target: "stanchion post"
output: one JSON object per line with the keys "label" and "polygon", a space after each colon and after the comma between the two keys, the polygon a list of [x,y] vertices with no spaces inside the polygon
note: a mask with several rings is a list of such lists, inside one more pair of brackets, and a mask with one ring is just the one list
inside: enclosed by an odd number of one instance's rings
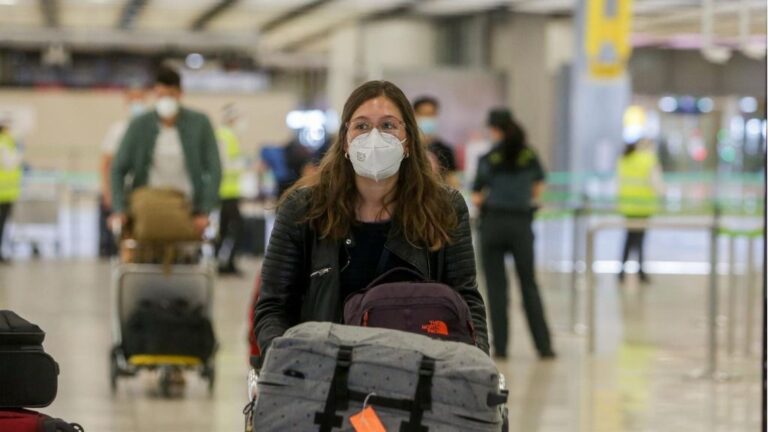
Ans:
{"label": "stanchion post", "polygon": [[728,271],[727,304],[727,340],[726,342],[728,355],[733,356],[735,349],[735,333],[737,296],[738,288],[735,268],[736,264],[736,255],[735,248],[737,239],[732,236],[728,236]]}
{"label": "stanchion post", "polygon": [[578,204],[573,213],[572,226],[572,252],[571,256],[572,260],[572,267],[570,277],[570,295],[569,324],[571,332],[577,333],[578,308],[579,299],[577,286],[578,282],[578,275],[579,243],[580,224],[582,216],[584,212],[584,202]]}
{"label": "stanchion post", "polygon": [[718,295],[718,276],[717,272],[718,260],[718,240],[720,220],[720,211],[719,207],[716,203],[714,209],[713,221],[710,233],[710,265],[707,316],[708,320],[707,361],[707,365],[703,375],[710,377],[715,377],[717,370],[717,348],[718,344],[717,335]]}
{"label": "stanchion post", "polygon": [[744,349],[744,356],[750,356],[752,352],[752,346],[754,330],[754,306],[755,283],[754,246],[754,235],[747,238],[748,251],[747,251],[746,284],[746,315]]}
{"label": "stanchion post", "polygon": [[595,236],[597,231],[588,228],[586,236],[585,276],[585,284],[587,295],[587,348],[589,354],[594,354],[596,347],[596,336],[595,299],[596,295],[595,290],[593,273],[594,247]]}

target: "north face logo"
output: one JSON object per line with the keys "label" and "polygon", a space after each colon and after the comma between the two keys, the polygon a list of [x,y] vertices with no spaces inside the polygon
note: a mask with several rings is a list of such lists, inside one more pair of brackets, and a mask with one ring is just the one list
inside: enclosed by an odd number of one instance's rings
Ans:
{"label": "north face logo", "polygon": [[425,331],[429,334],[435,334],[439,335],[448,336],[449,334],[448,327],[446,323],[442,321],[438,320],[431,320],[426,324],[422,325],[421,329]]}

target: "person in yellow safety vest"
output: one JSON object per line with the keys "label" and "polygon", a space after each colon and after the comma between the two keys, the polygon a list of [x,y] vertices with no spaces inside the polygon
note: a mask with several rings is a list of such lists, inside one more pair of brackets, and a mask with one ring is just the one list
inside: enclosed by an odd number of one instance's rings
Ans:
{"label": "person in yellow safety vest", "polygon": [[[626,146],[624,153],[617,163],[618,194],[617,199],[618,211],[629,220],[645,221],[658,211],[659,193],[662,188],[660,167],[656,155],[650,150],[643,148],[644,144],[633,143]],[[623,250],[622,266],[618,277],[622,283],[625,277],[625,266],[630,253],[634,250],[637,254],[639,267],[638,274],[641,282],[646,283],[650,282],[648,277],[643,267],[644,261],[644,247],[645,229],[628,229]]]}
{"label": "person in yellow safety vest", "polygon": [[15,142],[8,129],[7,121],[0,119],[0,264],[8,260],[2,256],[3,236],[5,226],[10,216],[13,204],[19,198],[21,191],[21,180],[22,176],[21,157],[16,146]]}
{"label": "person in yellow safety vest", "polygon": [[219,274],[237,275],[239,272],[235,264],[238,247],[238,242],[243,226],[243,221],[239,208],[241,196],[240,180],[244,169],[244,165],[238,133],[243,127],[242,117],[238,108],[233,104],[228,104],[222,110],[222,125],[216,132],[222,162],[223,176],[220,188],[221,208],[219,233],[216,244],[216,252],[219,262]]}

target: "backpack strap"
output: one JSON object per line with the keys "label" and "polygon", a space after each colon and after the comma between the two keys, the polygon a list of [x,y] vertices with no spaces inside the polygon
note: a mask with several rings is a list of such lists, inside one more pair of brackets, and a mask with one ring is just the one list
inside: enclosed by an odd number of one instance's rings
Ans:
{"label": "backpack strap", "polygon": [[410,417],[408,422],[402,422],[399,432],[428,432],[429,428],[422,425],[424,411],[431,410],[432,379],[435,371],[435,359],[424,356],[421,362],[415,396],[411,408]]}
{"label": "backpack strap", "polygon": [[343,423],[343,417],[336,414],[337,411],[347,409],[350,395],[348,385],[348,376],[352,361],[352,355],[353,347],[342,345],[338,351],[334,373],[327,397],[325,407],[323,412],[317,412],[315,415],[314,423],[320,426],[319,432],[330,432],[334,428],[341,428]]}
{"label": "backpack strap", "polygon": [[[382,284],[385,281],[391,280],[396,281],[405,281],[403,280],[422,282],[426,281],[425,277],[417,271],[406,267],[396,267],[382,274],[372,281],[365,289],[366,290]],[[396,275],[399,277],[392,277]]]}

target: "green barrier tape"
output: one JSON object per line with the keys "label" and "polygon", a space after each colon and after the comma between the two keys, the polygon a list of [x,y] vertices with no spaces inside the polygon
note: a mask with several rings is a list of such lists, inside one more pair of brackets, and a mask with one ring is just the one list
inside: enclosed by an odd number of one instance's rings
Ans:
{"label": "green barrier tape", "polygon": [[574,210],[543,210],[535,214],[535,219],[540,221],[549,220],[565,219],[573,216],[575,212]]}
{"label": "green barrier tape", "polygon": [[[720,186],[732,183],[744,185],[764,186],[765,182],[765,175],[762,173],[726,173],[718,174],[708,171],[697,173],[663,173],[664,182],[669,185],[680,184],[705,184],[717,182]],[[569,186],[578,185],[593,181],[598,181],[615,180],[615,172],[592,172],[580,173],[561,171],[562,172],[548,172],[546,181],[549,186]]]}
{"label": "green barrier tape", "polygon": [[718,233],[721,235],[732,237],[742,237],[755,238],[764,236],[764,231],[761,229],[746,230],[742,230],[723,228],[719,228]]}

